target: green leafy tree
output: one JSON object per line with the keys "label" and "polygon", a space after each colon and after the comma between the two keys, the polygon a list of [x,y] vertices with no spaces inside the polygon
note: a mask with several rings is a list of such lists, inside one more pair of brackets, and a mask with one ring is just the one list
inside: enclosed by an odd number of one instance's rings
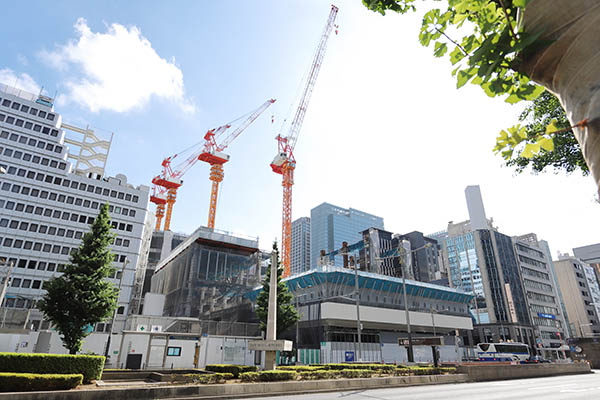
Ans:
{"label": "green leafy tree", "polygon": [[83,340],[89,333],[88,328],[94,324],[105,320],[113,314],[117,305],[118,290],[113,284],[105,279],[115,272],[111,265],[114,257],[109,248],[114,238],[111,230],[108,204],[104,204],[91,227],[91,231],[85,234],[81,246],[71,254],[70,261],[62,275],[51,279],[43,286],[47,292],[38,304],[39,309],[43,311],[46,317],[57,329],[65,346],[71,354],[76,354],[81,348]]}
{"label": "green leafy tree", "polygon": [[[289,291],[286,284],[281,280],[283,269],[280,263],[277,243],[273,243],[273,252],[275,252],[277,261],[277,321],[276,325],[277,337],[298,321],[301,318],[292,303],[293,296]],[[257,302],[256,313],[260,321],[260,327],[262,331],[266,331],[268,314],[268,304],[270,288],[269,285],[271,273],[271,267],[269,266],[265,279],[263,282],[263,287],[257,298]]]}
{"label": "green leafy tree", "polygon": [[[600,80],[600,64],[592,62],[600,57],[600,47],[591,45],[600,37],[600,10],[595,2],[584,0],[456,0],[439,1],[394,0],[362,0],[365,6],[384,15],[388,10],[404,14],[415,10],[419,7],[426,7],[419,35],[420,42],[425,46],[433,46],[435,57],[448,56],[459,88],[470,82],[481,87],[489,97],[504,96],[509,103],[537,98],[546,89],[557,95],[568,116],[569,126],[581,148],[581,153],[598,188],[600,188]],[[497,140],[496,150],[506,159],[510,159],[515,149],[525,140],[524,148],[518,155],[525,158],[531,158],[541,153],[553,153],[556,135],[562,131],[552,122],[538,135],[530,135],[525,127],[518,125],[501,132]]]}
{"label": "green leafy tree", "polygon": [[506,153],[506,165],[514,168],[518,173],[522,173],[527,167],[531,167],[533,173],[541,173],[548,167],[553,167],[555,172],[564,171],[568,173],[579,171],[584,175],[589,175],[589,170],[582,155],[581,149],[570,128],[570,124],[565,112],[558,99],[551,92],[545,91],[520,114],[519,122],[525,122],[527,136],[524,144],[535,144],[540,133],[545,131],[547,126],[553,124],[563,132],[552,135],[553,150],[549,151],[544,149],[530,157],[523,156],[524,146],[512,148],[512,152]]}

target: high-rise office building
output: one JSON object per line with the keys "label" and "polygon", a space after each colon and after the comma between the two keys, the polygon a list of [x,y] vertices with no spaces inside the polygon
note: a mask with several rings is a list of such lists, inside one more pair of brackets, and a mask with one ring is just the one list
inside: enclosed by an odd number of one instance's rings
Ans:
{"label": "high-rise office building", "polygon": [[597,336],[600,332],[600,289],[593,268],[588,265],[577,258],[566,255],[562,255],[558,261],[554,261],[557,276],[563,296],[570,325],[571,335],[575,337],[586,337]]}
{"label": "high-rise office building", "polygon": [[[346,209],[326,203],[322,204],[312,209],[310,220],[311,225],[310,250],[311,257],[310,260],[312,269],[317,266],[321,249],[329,252],[341,248],[344,241],[350,244],[357,242],[362,239],[361,232],[372,227],[380,229],[384,229],[384,223],[383,218],[361,211],[352,208]],[[341,260],[337,260],[335,265],[341,266]]]}
{"label": "high-rise office building", "polygon": [[559,294],[555,281],[553,269],[550,264],[551,261],[543,248],[543,244],[538,241],[536,234],[528,234],[513,238],[515,249],[520,267],[522,279],[532,323],[537,329],[537,349],[549,358],[559,358],[558,349],[566,343],[568,328],[561,305]]}
{"label": "high-rise office building", "polygon": [[480,188],[478,185],[466,186],[465,193],[470,222],[472,230],[479,229],[488,229],[488,221],[486,217],[485,210],[481,194]]}
{"label": "high-rise office building", "polygon": [[448,276],[450,285],[475,294],[476,298],[471,308],[476,322],[473,334],[475,338],[474,342],[494,342],[510,340],[529,344],[532,348],[536,347],[535,332],[532,325],[518,261],[511,238],[499,232],[485,216],[480,190],[478,186],[470,186],[465,191],[470,219],[460,223],[449,222],[443,249],[445,263],[448,267]]}
{"label": "high-rise office building", "polygon": [[[0,259],[6,259],[5,266],[14,265],[7,291],[2,324],[4,328],[48,329],[49,325],[35,305],[44,293],[44,282],[63,271],[69,260],[70,253],[80,245],[83,235],[88,232],[101,204],[108,202],[113,231],[117,235],[112,246],[115,274],[109,279],[116,285],[121,287],[114,330],[120,330],[129,311],[130,301],[140,294],[147,254],[144,250],[150,239],[148,206],[149,190],[147,186],[133,187],[121,173],[115,177],[104,177],[104,167],[111,142],[99,139],[92,130],[78,128],[64,123],[60,114],[54,112],[53,99],[28,93],[0,85],[0,166],[6,170],[0,177]],[[98,331],[110,331],[110,324],[100,323],[94,328]]]}
{"label": "high-rise office building", "polygon": [[310,269],[310,218],[306,217],[301,217],[292,222],[291,245],[291,274],[297,274],[306,271]]}

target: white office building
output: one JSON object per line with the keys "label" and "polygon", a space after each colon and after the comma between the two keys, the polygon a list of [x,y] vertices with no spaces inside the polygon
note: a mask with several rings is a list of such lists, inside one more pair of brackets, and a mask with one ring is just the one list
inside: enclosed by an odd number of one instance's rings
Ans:
{"label": "white office building", "polygon": [[544,247],[535,234],[531,233],[513,238],[517,259],[520,269],[523,286],[525,291],[532,323],[535,327],[536,333],[536,345],[544,357],[555,359],[559,357],[558,351],[565,345],[568,334],[568,327],[560,300],[560,295],[556,285],[553,269],[550,264],[552,263],[545,251]]}
{"label": "white office building", "polygon": [[[113,231],[117,236],[112,247],[115,258],[115,274],[109,279],[117,286],[121,285],[114,330],[120,330],[129,311],[129,302],[139,300],[152,227],[148,210],[149,190],[147,186],[131,186],[124,175],[119,174],[115,177],[104,177],[104,169],[111,142],[98,138],[92,130],[79,128],[63,123],[61,115],[54,111],[53,99],[0,85],[0,165],[7,172],[0,174],[0,279],[11,273],[0,313],[0,327],[7,329],[45,330],[50,326],[35,305],[44,293],[44,282],[54,276],[59,275],[69,261],[69,254],[80,245],[82,237],[89,229],[102,203],[109,203]],[[95,330],[109,332],[109,323],[96,324]]]}

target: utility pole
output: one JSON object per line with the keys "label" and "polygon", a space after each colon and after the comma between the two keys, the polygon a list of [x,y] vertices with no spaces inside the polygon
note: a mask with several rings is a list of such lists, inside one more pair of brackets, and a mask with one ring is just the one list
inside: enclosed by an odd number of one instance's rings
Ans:
{"label": "utility pole", "polygon": [[[276,251],[273,251],[271,257],[270,279],[269,286],[268,314],[267,319],[266,340],[274,342],[276,338],[277,308],[277,280],[278,276],[277,263],[277,255]],[[268,350],[265,353],[265,370],[275,370],[276,366],[276,351]]]}
{"label": "utility pole", "polygon": [[[360,297],[358,275],[358,267],[356,263],[354,263],[355,277],[355,298],[356,302],[357,324],[357,329],[358,351],[358,361],[362,363],[362,350],[361,337],[362,329],[360,317]],[[366,244],[365,249],[365,266],[366,264],[366,260],[367,254],[368,244]]]}
{"label": "utility pole", "polygon": [[410,315],[408,307],[406,284],[407,263],[407,259],[410,255],[403,246],[404,241],[400,242],[401,254],[404,259],[403,262],[404,268],[402,268],[402,279],[403,293],[403,297],[405,312],[405,316],[407,325],[408,345],[408,349],[407,354],[408,362],[414,362],[411,328],[410,319]]}

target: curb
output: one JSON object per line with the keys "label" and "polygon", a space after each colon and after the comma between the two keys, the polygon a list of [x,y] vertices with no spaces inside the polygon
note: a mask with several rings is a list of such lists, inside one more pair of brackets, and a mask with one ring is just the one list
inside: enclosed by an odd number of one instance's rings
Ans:
{"label": "curb", "polygon": [[464,383],[469,381],[467,375],[459,374],[452,375],[433,375],[347,379],[250,383],[207,385],[187,385],[164,387],[138,388],[122,388],[34,392],[4,393],[0,394],[0,400],[75,400],[113,400],[119,398],[125,398],[129,400],[156,399],[212,399],[217,398],[221,399],[245,397],[273,396],[366,389],[370,389],[437,384]]}

